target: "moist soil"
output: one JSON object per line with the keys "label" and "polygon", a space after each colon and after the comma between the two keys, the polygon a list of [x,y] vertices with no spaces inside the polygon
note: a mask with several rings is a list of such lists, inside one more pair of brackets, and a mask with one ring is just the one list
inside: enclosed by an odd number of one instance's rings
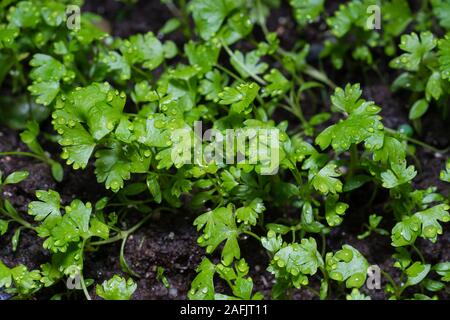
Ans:
{"label": "moist soil", "polygon": [[[195,270],[204,255],[204,250],[196,244],[198,234],[191,223],[199,213],[181,209],[178,213],[167,213],[157,216],[129,237],[125,247],[125,258],[132,270],[141,277],[135,279],[138,285],[133,299],[185,299],[191,283],[196,274]],[[39,189],[54,189],[60,193],[65,204],[76,198],[94,202],[104,195],[110,195],[95,179],[92,165],[85,170],[75,172],[66,166],[64,183],[55,183],[47,166],[30,158],[18,157],[0,157],[0,169],[5,175],[18,170],[26,170],[30,172],[29,178],[18,185],[5,188],[1,196],[7,198],[26,217],[28,202],[35,200],[35,191]],[[332,230],[327,239],[326,250],[337,250],[346,243],[356,247],[372,264],[377,264],[399,283],[399,272],[393,267],[392,250],[389,238],[374,234],[364,240],[358,240],[356,236],[363,231],[362,226],[372,213],[382,214],[388,194],[379,193],[370,209],[366,205],[373,190],[368,187],[352,195],[348,200],[350,207],[342,225]],[[95,12],[105,17],[105,26],[114,35],[124,37],[137,33],[152,31],[156,33],[173,14],[158,1],[140,1],[136,6],[128,6],[113,0],[101,1],[87,1],[84,10]],[[398,75],[387,67],[387,61],[380,60],[378,67],[384,78],[369,71],[363,84],[365,98],[374,101],[383,108],[382,114],[386,127],[395,128],[408,122],[406,98],[390,91],[388,85]],[[0,238],[0,258],[8,266],[23,264],[30,268],[36,268],[50,259],[49,253],[42,248],[42,241],[31,231],[23,231],[16,253],[12,251],[11,242],[13,229]],[[268,21],[269,29],[278,32],[283,47],[291,48],[300,35],[319,50],[324,22],[320,21],[305,30],[296,30],[289,9],[285,4],[274,11]],[[120,242],[100,247],[99,251],[86,253],[85,262],[85,278],[91,278],[100,283],[116,274],[123,274],[119,261]],[[437,178],[449,154],[444,155],[417,148],[417,159],[418,175],[414,182],[414,187],[421,188],[436,186],[438,192],[448,195],[448,186]],[[256,289],[269,299],[274,277],[266,270],[269,260],[265,252],[252,238],[240,242],[243,256],[249,262]],[[445,148],[449,146],[448,123],[441,120],[440,114],[431,111],[424,117],[421,140],[438,148]],[[428,262],[450,261],[450,235],[447,229],[435,245],[420,238],[417,244]],[[17,132],[0,126],[0,151],[26,151],[26,147],[21,143]],[[329,65],[324,68],[339,86],[349,81],[361,82],[359,70],[334,71]],[[47,299],[66,290],[62,285],[42,290],[33,299]],[[311,291],[305,289],[292,291],[292,299],[317,299]],[[375,299],[386,299],[385,291],[362,289],[364,293]],[[275,211],[268,209],[274,216],[295,217],[299,213],[288,209]],[[170,285],[167,289],[157,276],[157,267],[162,267]],[[386,216],[380,227],[390,230],[395,223]],[[184,37],[176,33],[168,37],[182,47]],[[59,150],[51,144],[46,150],[52,150],[53,159],[58,159]],[[327,10],[334,9],[339,1],[327,1]],[[332,299],[343,296],[339,288],[330,295]],[[322,101],[322,111],[329,110],[329,101]],[[313,280],[310,287],[318,291],[319,283]],[[227,291],[226,286],[219,283],[217,289]],[[129,228],[135,221],[129,221],[122,228]],[[440,293],[439,298],[448,299],[448,294]],[[7,299],[8,295],[0,293],[0,300]],[[318,58],[313,52],[310,58],[313,62]],[[281,113],[277,118],[289,116]],[[383,277],[382,288],[386,285]],[[83,297],[75,294],[72,298]],[[90,289],[94,297],[93,285]]]}

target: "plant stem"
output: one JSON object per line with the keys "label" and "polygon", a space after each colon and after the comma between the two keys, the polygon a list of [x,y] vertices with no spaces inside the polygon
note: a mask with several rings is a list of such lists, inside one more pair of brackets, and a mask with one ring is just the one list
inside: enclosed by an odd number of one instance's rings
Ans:
{"label": "plant stem", "polygon": [[165,210],[168,211],[174,211],[170,208],[159,208],[149,214],[145,217],[139,222],[131,228],[127,230],[123,231],[121,231],[115,236],[106,240],[91,242],[90,245],[95,246],[103,245],[113,243],[122,240],[126,238],[137,230],[150,219],[153,215],[153,213]]}
{"label": "plant stem", "polygon": [[49,159],[46,158],[35,154],[30,152],[25,152],[15,151],[13,152],[0,152],[0,156],[22,156],[35,158],[40,160],[46,163],[49,163]]}
{"label": "plant stem", "polygon": [[425,264],[426,263],[423,255],[417,247],[413,244],[411,246],[415,252],[416,252],[420,259],[423,264]]}
{"label": "plant stem", "polygon": [[438,149],[419,140],[412,138],[406,136],[400,133],[395,130],[385,127],[385,131],[392,135],[394,135],[399,138],[410,142],[423,147],[437,153],[443,154],[449,151],[450,149],[450,148],[442,149]]}
{"label": "plant stem", "polygon": [[221,41],[222,45],[227,53],[230,57],[232,59],[244,70],[248,73],[250,77],[251,77],[262,85],[266,85],[267,83],[266,81],[248,69],[242,62],[237,59],[232,51],[227,44],[223,41]]}
{"label": "plant stem", "polygon": [[261,242],[261,238],[259,236],[252,232],[247,230],[246,230],[242,232],[250,236],[251,236],[260,242]]}
{"label": "plant stem", "polygon": [[25,228],[35,231],[35,228],[28,222],[20,217],[9,214],[6,210],[0,207],[0,213],[1,213],[9,218],[23,226]]}

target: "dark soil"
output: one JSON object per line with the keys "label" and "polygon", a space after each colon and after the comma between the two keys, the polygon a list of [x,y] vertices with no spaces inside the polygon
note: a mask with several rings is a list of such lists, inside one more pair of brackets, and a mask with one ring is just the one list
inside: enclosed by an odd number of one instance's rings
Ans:
{"label": "dark soil", "polygon": [[[138,287],[134,299],[185,299],[196,269],[205,252],[195,243],[198,235],[191,223],[197,214],[181,210],[178,214],[163,214],[148,223],[129,238],[125,250],[126,259],[132,269],[141,276],[137,281]],[[29,202],[35,200],[34,196],[36,189],[55,189],[60,193],[65,204],[76,198],[86,201],[95,201],[106,193],[103,186],[97,183],[92,167],[82,171],[74,171],[65,167],[65,181],[60,185],[52,179],[49,169],[46,165],[28,158],[2,157],[0,161],[0,169],[5,175],[17,170],[28,170],[31,176],[19,185],[6,188],[3,193],[24,216]],[[358,240],[356,235],[362,232],[361,226],[373,212],[364,206],[368,192],[350,200],[350,207],[343,225],[333,230],[327,241],[327,249],[338,250],[345,242],[355,247],[373,264],[377,264],[397,281],[399,274],[393,267],[392,248],[388,237],[374,235],[363,241]],[[102,1],[88,1],[84,9],[98,13],[106,18],[114,35],[125,36],[140,32],[152,31],[156,33],[172,15],[169,10],[158,1],[141,1],[131,8],[112,0]],[[22,233],[17,252],[12,252],[11,243],[12,231],[0,238],[0,258],[6,265],[13,266],[21,263],[30,268],[35,268],[49,260],[49,253],[42,248],[42,243],[32,232],[26,231]],[[393,128],[408,122],[407,111],[403,96],[392,94],[387,85],[388,81],[371,76],[364,86],[364,96],[383,107],[382,115],[387,126]],[[86,278],[92,278],[99,283],[115,274],[122,273],[119,263],[120,242],[102,247],[99,251],[88,253],[85,259]],[[269,261],[265,253],[252,238],[242,242],[242,254],[249,262],[256,290],[261,292],[269,299],[274,277],[265,270]],[[420,162],[419,173],[414,187],[423,188],[434,185],[442,194],[448,194],[448,186],[438,180],[440,170],[444,167],[446,155],[441,155],[418,148],[417,158]],[[423,135],[421,139],[438,148],[449,146],[448,123],[440,122],[439,115],[429,113],[423,122]],[[276,30],[281,37],[283,46],[289,48],[298,39],[289,10],[284,6],[274,12],[269,22],[269,30]],[[418,245],[429,262],[450,261],[450,235],[447,230],[433,246],[429,241],[419,240]],[[27,150],[21,143],[17,133],[3,127],[0,131],[0,151]],[[324,22],[320,22],[303,31],[308,41],[318,43],[323,39],[317,39]],[[36,299],[46,299],[57,293],[66,291],[62,286],[40,292]],[[293,293],[293,299],[313,299],[314,295],[309,290],[298,290]],[[171,288],[166,288],[156,275],[157,267],[163,267]],[[378,195],[374,206],[378,214],[382,214],[386,195]],[[386,299],[383,290],[371,291],[364,289],[373,299]],[[385,61],[380,64],[380,70],[385,70],[389,78],[395,78],[395,74],[389,74]],[[336,76],[338,85],[352,79]],[[381,227],[391,230],[391,224],[387,218]],[[181,36],[171,36],[179,45],[183,41]],[[312,282],[311,287],[318,290],[320,283]],[[0,294],[0,300],[8,296]],[[58,158],[56,150],[53,157]]]}

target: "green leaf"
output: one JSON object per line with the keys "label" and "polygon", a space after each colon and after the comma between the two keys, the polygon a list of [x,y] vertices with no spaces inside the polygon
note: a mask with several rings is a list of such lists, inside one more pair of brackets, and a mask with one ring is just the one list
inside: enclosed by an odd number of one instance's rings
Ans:
{"label": "green leaf", "polygon": [[131,179],[131,173],[142,173],[146,172],[149,166],[151,153],[143,148],[140,150],[131,146],[127,146],[117,142],[112,142],[104,146],[105,148],[97,151],[95,155],[97,159],[95,163],[96,167],[95,171],[98,183],[105,183],[106,188],[110,189],[114,192],[118,192],[124,185],[124,181]]}
{"label": "green leaf", "polygon": [[361,27],[364,27],[366,23],[367,15],[366,13],[367,7],[362,1],[357,0],[355,1],[350,1],[345,5],[341,4],[338,9],[333,16],[327,19],[327,23],[330,28],[332,28],[332,32],[336,37],[340,38],[349,32],[354,25]]}
{"label": "green leaf", "polygon": [[208,258],[203,258],[203,259],[196,271],[197,271],[197,275],[192,282],[191,287],[188,293],[188,298],[191,300],[210,300],[214,299],[214,284],[213,279],[216,271],[216,267]]}
{"label": "green leaf", "polygon": [[39,190],[35,193],[39,201],[34,201],[29,204],[28,209],[28,214],[34,216],[34,221],[44,221],[41,225],[38,230],[40,235],[45,234],[45,231],[51,230],[61,219],[61,215],[60,206],[61,202],[60,195],[55,191],[51,190],[47,191]]}
{"label": "green leaf", "polygon": [[445,79],[450,80],[450,35],[446,35],[445,38],[440,40],[439,43],[439,48],[438,55],[439,59],[440,71],[442,75],[442,78]]}
{"label": "green leaf", "polygon": [[354,288],[353,288],[350,294],[346,295],[346,300],[371,300],[371,297],[369,296],[367,296],[360,292],[358,289]]}
{"label": "green leaf", "polygon": [[13,6],[9,9],[8,20],[11,26],[22,28],[34,28],[40,21],[40,13],[38,5],[31,1],[19,1],[16,6]]}
{"label": "green leaf", "polygon": [[200,215],[194,222],[194,226],[196,226],[198,231],[203,230],[203,234],[199,237],[197,241],[200,246],[206,247],[206,253],[212,253],[221,242],[226,241],[222,251],[222,260],[225,265],[230,265],[234,258],[239,259],[240,257],[240,249],[237,240],[240,232],[235,223],[235,218],[231,204],[227,207],[220,207]]}
{"label": "green leaf", "polygon": [[391,168],[386,171],[381,173],[381,178],[383,182],[383,187],[390,189],[409,182],[414,178],[417,174],[413,165],[407,166],[406,160],[404,160],[399,162],[395,162],[391,164]]}
{"label": "green leaf", "polygon": [[396,163],[405,159],[406,154],[406,150],[405,145],[397,139],[389,136],[385,136],[384,139],[382,149],[374,150],[373,155],[373,160],[379,162],[384,163],[382,164]]}
{"label": "green leaf", "polygon": [[420,40],[418,35],[414,32],[409,35],[403,35],[401,38],[401,42],[399,46],[402,50],[407,52],[396,58],[390,62],[390,67],[397,69],[402,69],[410,71],[417,71],[421,63],[431,52],[437,45],[437,41],[431,32],[427,31],[420,34]]}
{"label": "green leaf", "polygon": [[10,48],[14,43],[15,39],[19,36],[19,30],[16,28],[2,28],[0,25],[0,49],[6,48]]}
{"label": "green leaf", "polygon": [[57,162],[52,162],[51,167],[51,172],[54,179],[58,182],[62,182],[64,175],[64,170],[61,164]]}
{"label": "green leaf", "polygon": [[392,246],[399,247],[414,244],[415,240],[420,234],[420,230],[421,222],[419,218],[415,216],[408,217],[404,217],[401,222],[397,223],[392,230],[391,234]]}
{"label": "green leaf", "polygon": [[450,30],[450,4],[448,1],[444,0],[431,0],[432,5],[433,9],[433,13],[439,20],[440,25],[445,28],[449,30]]}
{"label": "green leaf", "polygon": [[243,79],[247,79],[249,77],[263,73],[267,70],[268,66],[265,62],[260,62],[260,58],[258,53],[256,50],[245,54],[239,51],[235,51],[230,60],[231,63],[235,69],[236,69]]}
{"label": "green leaf", "polygon": [[17,248],[19,244],[21,232],[22,228],[17,228],[14,233],[11,239],[12,247],[12,251],[15,252],[16,252]]}
{"label": "green leaf", "polygon": [[220,51],[220,42],[216,40],[213,40],[205,44],[198,44],[191,41],[186,44],[184,48],[190,64],[200,66],[202,73],[206,73],[212,70],[215,64],[217,63]]}
{"label": "green leaf", "polygon": [[230,87],[226,87],[223,92],[219,93],[218,96],[220,99],[219,103],[226,105],[231,105],[231,111],[238,113],[248,113],[252,110],[249,107],[255,99],[258,93],[260,87],[256,83],[251,83],[239,84],[236,88]]}
{"label": "green leaf", "polygon": [[291,87],[291,82],[285,78],[283,74],[277,69],[272,69],[269,73],[264,76],[264,79],[269,83],[263,90],[263,96],[269,96],[273,97],[277,96],[281,96],[287,92]]}
{"label": "green leaf", "polygon": [[352,86],[349,83],[344,90],[338,87],[331,99],[334,107],[348,115],[347,119],[343,120],[329,127],[320,133],[315,141],[324,151],[330,144],[336,152],[342,152],[348,150],[352,144],[358,144],[364,140],[366,148],[371,149],[377,149],[381,148],[383,141],[383,132],[384,126],[380,121],[381,117],[377,116],[381,109],[372,102],[367,102],[360,98],[362,92],[358,83]]}
{"label": "green leaf", "polygon": [[431,265],[427,264],[423,264],[419,262],[415,262],[407,269],[406,270],[406,274],[408,277],[406,284],[406,286],[410,286],[415,285],[421,282],[428,274],[431,268]]}
{"label": "green leaf", "polygon": [[107,66],[109,73],[114,71],[118,72],[120,80],[124,81],[130,79],[131,75],[131,68],[127,61],[125,57],[114,51],[109,52],[105,53],[101,52],[99,57],[100,61]]}
{"label": "green leaf", "polygon": [[265,207],[261,199],[257,198],[253,200],[247,205],[236,210],[236,214],[237,222],[242,222],[247,225],[256,225],[259,217],[265,210]]}
{"label": "green leaf", "polygon": [[103,138],[112,132],[119,123],[126,100],[126,95],[114,89],[107,83],[100,84],[96,83],[83,88],[77,88],[68,95],[60,98],[56,104],[56,109],[52,115],[53,119],[52,123],[57,131],[61,136],[59,142],[63,147],[62,159],[67,159],[67,163],[76,169],[81,168],[85,168],[92,153],[96,145],[96,141]]}
{"label": "green leaf", "polygon": [[443,90],[441,80],[441,73],[439,72],[433,72],[433,73],[429,78],[427,82],[426,89],[425,94],[426,92],[426,97],[427,101],[430,101],[432,97],[436,100],[440,100],[439,99],[443,93]]}
{"label": "green leaf", "polygon": [[359,251],[349,245],[343,245],[343,249],[334,254],[330,253],[327,253],[326,258],[326,267],[331,279],[341,282],[346,281],[346,288],[359,288],[363,286],[365,282],[369,264]]}
{"label": "green leaf", "polygon": [[448,262],[442,262],[437,264],[433,266],[432,270],[433,270],[443,278],[441,280],[445,282],[450,282],[450,262],[446,261]]}
{"label": "green leaf", "polygon": [[207,73],[204,78],[200,81],[199,92],[204,95],[206,100],[211,100],[215,102],[219,102],[219,95],[228,82],[228,76],[225,74],[220,72],[216,69]]}
{"label": "green leaf", "polygon": [[314,275],[317,271],[317,269],[323,267],[324,263],[322,258],[317,249],[316,241],[312,238],[305,239],[301,239],[301,243],[292,243],[281,249],[276,253],[271,264],[276,268],[284,269],[295,277],[300,274],[309,275]]}
{"label": "green leaf", "polygon": [[335,170],[337,170],[337,165],[330,163],[324,167],[316,174],[313,177],[311,182],[314,188],[320,192],[325,195],[330,193],[334,194],[342,192],[342,182],[335,177],[339,177],[341,174]]}
{"label": "green leaf", "polygon": [[23,143],[25,143],[30,150],[37,154],[44,154],[44,151],[41,146],[37,138],[38,138],[40,131],[39,124],[35,121],[29,121],[26,126],[26,130],[20,134],[20,137]]}
{"label": "green leaf", "polygon": [[341,224],[343,220],[343,217],[342,217],[345,213],[349,206],[348,204],[342,202],[338,202],[338,197],[336,196],[328,196],[326,200],[325,207],[325,215],[327,223],[332,227],[337,226]]}
{"label": "green leaf", "polygon": [[51,104],[58,94],[60,90],[60,80],[64,78],[68,74],[66,69],[63,64],[49,55],[39,54],[35,54],[30,62],[33,69],[30,73],[30,77],[33,81],[33,84],[28,87],[28,88],[32,95],[37,96],[36,102],[40,104],[47,105]]}
{"label": "green leaf", "polygon": [[240,5],[242,1],[228,0],[218,0],[214,1],[204,0],[194,0],[189,3],[189,10],[192,14],[197,29],[201,37],[205,40],[210,39],[220,28],[224,21],[231,11]]}
{"label": "green leaf", "polygon": [[303,26],[311,22],[319,17],[322,12],[324,8],[324,0],[290,0],[290,4],[294,9],[294,14],[297,21],[301,26]]}
{"label": "green leaf", "polygon": [[425,114],[428,109],[429,105],[427,101],[428,100],[422,99],[417,101],[416,101],[412,107],[409,113],[409,119],[411,120],[415,120],[420,118]]}
{"label": "green leaf", "polygon": [[66,21],[66,7],[63,3],[53,2],[54,1],[45,3],[41,10],[41,14],[45,22],[50,26],[55,27],[59,26],[64,22]]}
{"label": "green leaf", "polygon": [[422,225],[421,233],[421,237],[428,239],[434,243],[437,241],[437,235],[443,234],[443,229],[439,222],[440,221],[446,223],[450,221],[449,206],[445,204],[441,204],[425,210],[415,213],[414,216],[419,219]]}
{"label": "green leaf", "polygon": [[264,248],[273,253],[274,253],[280,250],[282,246],[283,242],[281,235],[277,235],[273,230],[269,230],[267,234],[267,237],[262,237],[261,239],[261,243]]}
{"label": "green leaf", "polygon": [[9,224],[9,222],[5,220],[0,219],[0,236],[2,236],[7,232]]}
{"label": "green leaf", "polygon": [[84,129],[82,125],[77,124],[72,127],[60,128],[58,131],[63,138],[58,141],[63,148],[63,153],[61,154],[61,158],[66,160],[67,165],[73,165],[74,169],[78,169],[80,168],[85,169],[96,145],[95,141],[89,133]]}
{"label": "green leaf", "polygon": [[10,175],[6,177],[3,183],[4,184],[15,184],[19,183],[24,180],[28,178],[29,174],[29,172],[25,171],[17,171],[10,174]]}
{"label": "green leaf", "polygon": [[161,189],[158,179],[158,175],[155,173],[148,173],[146,182],[149,190],[154,199],[156,203],[161,203],[162,200]]}
{"label": "green leaf", "polygon": [[139,64],[145,68],[151,70],[156,69],[164,60],[164,49],[162,44],[155,36],[152,32],[149,32],[144,35],[140,34],[132,36],[128,39],[123,41],[120,46],[120,50],[126,60],[130,65]]}
{"label": "green leaf", "polygon": [[12,282],[12,278],[10,269],[1,261],[0,262],[0,288],[4,288],[2,287],[8,288],[11,286]]}
{"label": "green leaf", "polygon": [[446,164],[446,168],[440,172],[440,179],[445,182],[450,183],[450,159],[447,159]]}
{"label": "green leaf", "polygon": [[386,33],[393,36],[398,36],[404,32],[413,19],[413,16],[409,4],[407,0],[393,0],[383,4],[382,11],[382,16],[384,23],[383,28]]}
{"label": "green leaf", "polygon": [[130,278],[127,280],[124,278],[117,276],[119,275],[115,275],[110,279],[103,282],[102,285],[96,285],[96,294],[106,300],[130,300],[137,287],[136,283]]}

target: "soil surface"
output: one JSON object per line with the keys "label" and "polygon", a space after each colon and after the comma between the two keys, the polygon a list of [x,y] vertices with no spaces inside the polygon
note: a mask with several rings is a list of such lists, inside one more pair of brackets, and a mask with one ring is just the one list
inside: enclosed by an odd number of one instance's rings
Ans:
{"label": "soil surface", "polygon": [[[178,214],[162,214],[149,222],[130,237],[126,243],[125,256],[129,266],[141,277],[136,280],[138,287],[133,299],[185,299],[196,269],[205,252],[195,243],[198,236],[192,223],[198,213],[181,210]],[[82,171],[74,171],[66,166],[64,183],[59,184],[54,181],[47,166],[30,158],[14,157],[0,157],[0,170],[6,175],[17,170],[28,170],[31,176],[19,185],[5,188],[2,196],[8,199],[26,217],[28,202],[35,200],[34,194],[37,189],[55,189],[61,194],[65,204],[75,198],[94,202],[107,193],[96,181],[92,166]],[[393,276],[394,280],[398,281],[399,273],[393,268],[392,249],[389,238],[373,235],[362,241],[355,236],[363,232],[362,225],[372,213],[382,214],[387,194],[378,194],[370,211],[365,205],[372,190],[363,190],[349,199],[350,206],[343,225],[333,230],[326,243],[327,249],[338,250],[345,242],[355,247],[372,263],[378,265]],[[102,1],[88,1],[84,9],[98,13],[106,18],[113,35],[122,37],[141,32],[152,31],[156,33],[172,15],[169,9],[157,1],[142,1],[131,7],[112,0]],[[387,68],[387,61],[380,61],[379,68],[386,78],[371,75],[363,85],[365,97],[374,101],[383,108],[382,114],[387,127],[394,128],[408,122],[405,100],[400,94],[392,94],[387,85],[397,75]],[[49,260],[49,253],[42,248],[42,242],[30,231],[23,231],[17,251],[13,252],[11,246],[12,230],[0,238],[0,259],[9,266],[23,264],[30,268],[35,268]],[[103,246],[99,251],[88,253],[85,259],[86,278],[94,278],[98,284],[114,275],[123,273],[119,263],[120,243]],[[285,48],[291,47],[300,34],[312,43],[319,43],[324,39],[319,39],[324,21],[319,22],[304,30],[295,31],[289,9],[285,5],[273,12],[269,22],[269,29],[278,32]],[[450,154],[441,155],[418,148],[417,158],[419,171],[414,186],[422,189],[434,185],[440,193],[448,195],[448,186],[439,180],[439,172],[445,165],[445,160]],[[251,275],[255,283],[255,289],[269,298],[273,280],[272,275],[265,270],[269,261],[265,252],[251,239],[242,242],[242,254],[251,266]],[[420,139],[438,148],[445,148],[449,146],[448,123],[442,122],[438,113],[429,112],[423,122],[423,132]],[[418,245],[428,262],[450,261],[450,233],[446,230],[435,245],[420,239]],[[0,151],[26,151],[26,147],[20,142],[18,133],[0,126]],[[330,71],[333,80],[338,79],[337,85],[344,84],[348,81],[362,81],[362,79],[349,79],[349,74],[361,75],[347,70],[345,75]],[[56,293],[66,291],[62,286],[41,291],[35,299],[47,299]],[[314,293],[304,289],[292,291],[293,299],[315,299]],[[370,290],[362,290],[374,299],[386,299],[383,290]],[[157,267],[162,267],[170,285],[167,289],[157,276]],[[380,227],[390,230],[394,222],[385,219]],[[170,38],[182,45],[183,37],[175,35]],[[312,281],[311,288],[319,290],[319,283]],[[279,215],[293,215],[298,213],[288,212],[273,213]],[[338,0],[326,4],[334,8]],[[0,300],[8,298],[6,294],[0,293]],[[441,299],[449,297],[440,293]],[[57,147],[53,155],[57,159]],[[338,296],[336,291],[331,298]],[[316,239],[320,246],[322,240]],[[325,109],[329,108],[324,101]]]}

